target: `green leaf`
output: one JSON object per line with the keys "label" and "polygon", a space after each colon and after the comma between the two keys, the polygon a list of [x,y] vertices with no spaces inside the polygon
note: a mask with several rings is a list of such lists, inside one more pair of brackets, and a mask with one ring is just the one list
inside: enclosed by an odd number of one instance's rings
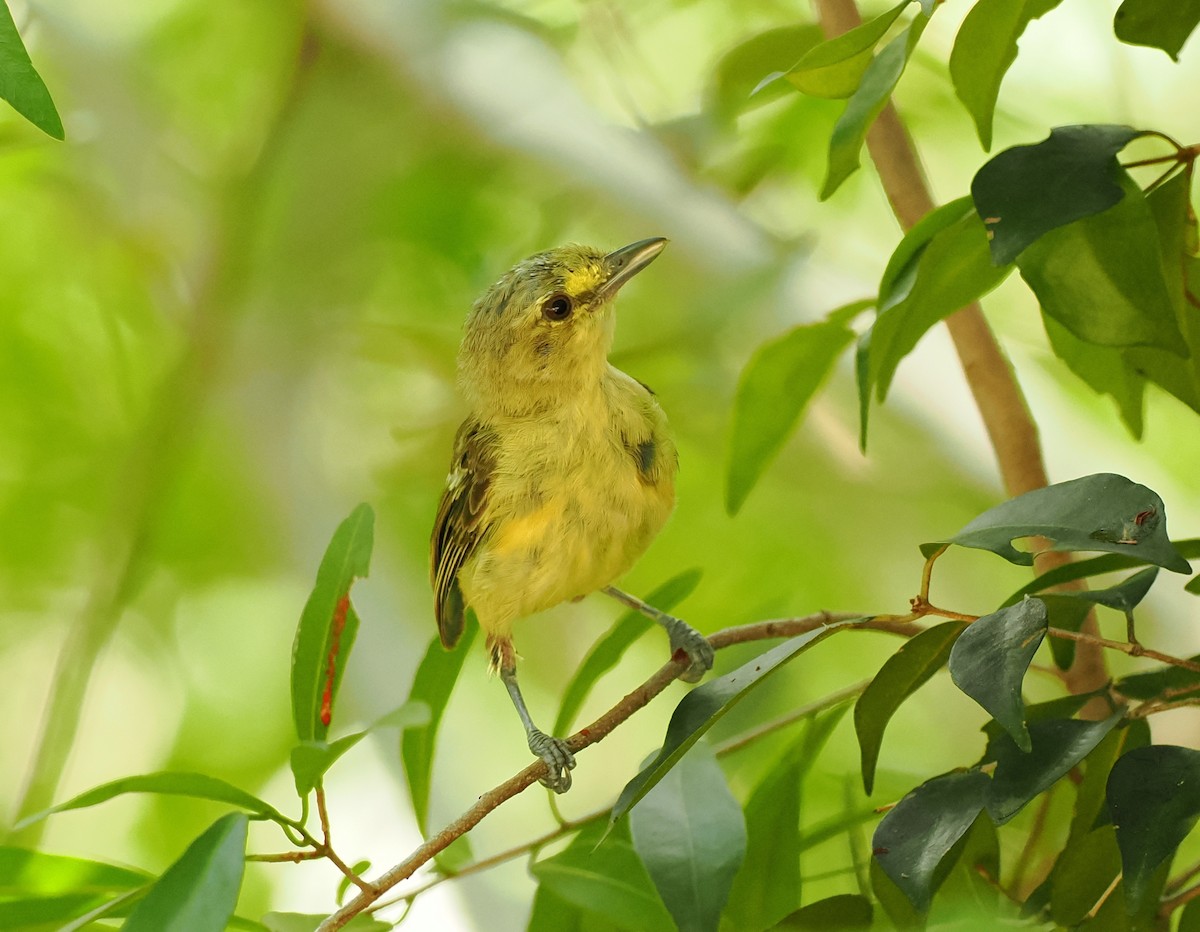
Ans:
{"label": "green leaf", "polygon": [[564,851],[552,857],[536,861],[531,868],[532,875],[540,882],[539,891],[545,889],[561,900],[585,912],[602,917],[614,927],[632,932],[671,932],[676,926],[654,887],[646,870],[628,838],[627,826],[623,825],[604,838],[604,823],[595,823],[584,828]]}
{"label": "green leaf", "polygon": [[915,17],[913,21],[882,50],[868,65],[859,84],[834,128],[830,142],[828,171],[820,196],[821,201],[828,199],[859,166],[861,149],[870,126],[883,109],[905,68],[909,58],[929,20],[929,15],[923,12]]}
{"label": "green leaf", "polygon": [[630,815],[630,829],[634,846],[670,914],[680,929],[716,932],[734,877],[743,861],[746,845],[746,826],[740,806],[733,797],[713,752],[703,741],[698,743],[649,791]]}
{"label": "green leaf", "polygon": [[336,529],[319,567],[315,584],[302,613],[294,642],[291,673],[293,716],[300,741],[324,740],[327,734],[332,706],[358,627],[358,618],[349,601],[349,589],[355,578],[368,576],[373,544],[374,511],[363,502]]}
{"label": "green leaf", "polygon": [[927,911],[937,886],[944,877],[938,871],[943,859],[970,827],[983,807],[989,777],[978,770],[935,777],[910,792],[885,815],[873,836],[872,845],[876,861],[919,912]]}
{"label": "green leaf", "polygon": [[[352,879],[348,876],[344,876],[339,880],[335,900],[339,907],[343,905],[345,900],[346,895],[353,884]],[[370,870],[372,862],[366,859],[355,862],[350,868],[354,875],[361,877]],[[460,837],[465,838],[465,835]]]}
{"label": "green leaf", "polygon": [[925,917],[918,912],[905,894],[885,872],[877,858],[873,857],[869,863],[869,874],[871,890],[887,917],[898,930],[924,930],[926,926]]}
{"label": "green leaf", "polygon": [[65,136],[62,124],[48,89],[33,65],[25,48],[6,3],[0,1],[0,97],[8,101],[16,111],[44,132],[61,141]]}
{"label": "green leaf", "polygon": [[1200,818],[1200,752],[1176,746],[1154,745],[1129,751],[1115,763],[1107,783],[1107,799],[1121,855],[1126,895],[1130,913],[1139,908],[1154,873],[1172,854]]}
{"label": "green leaf", "polygon": [[461,639],[453,650],[444,650],[436,634],[432,639],[418,668],[407,701],[424,703],[430,710],[428,725],[406,728],[401,735],[401,755],[418,826],[423,834],[426,829],[433,760],[437,734],[441,719],[478,628],[477,624],[468,623]]}
{"label": "green leaf", "polygon": [[[1173,693],[1180,693],[1193,690],[1200,690],[1200,674],[1178,666],[1165,665],[1154,669],[1128,675],[1117,680],[1113,685],[1116,692],[1131,699],[1147,700],[1159,697],[1169,690]],[[1200,655],[1195,655],[1189,658],[1193,663],[1200,663]]]}
{"label": "green leaf", "polygon": [[1024,752],[1031,751],[1030,737],[1025,724],[1021,687],[1025,673],[1045,634],[1047,624],[1046,607],[1040,599],[1032,598],[978,619],[956,641],[951,651],[949,665],[952,679],[961,690],[977,702],[1000,723]]}
{"label": "green leaf", "polygon": [[1200,0],[1124,0],[1115,15],[1113,27],[1116,37],[1127,44],[1147,46],[1161,49],[1178,62],[1179,52],[1200,21]]}
{"label": "green leaf", "polygon": [[991,262],[985,230],[972,209],[968,198],[961,198],[931,212],[905,236],[888,264],[880,285],[879,312],[867,342],[868,363],[867,390],[875,386],[879,400],[883,401],[900,360],[910,353],[924,334],[945,317],[996,288],[1011,271],[1009,267],[996,268]]}
{"label": "green leaf", "polygon": [[[304,914],[284,912],[267,912],[262,918],[262,924],[271,932],[314,932],[328,916],[323,914]],[[357,915],[342,927],[349,932],[386,932],[393,928],[392,924],[363,915]]]}
{"label": "green leaf", "polygon": [[1060,593],[1060,597],[1072,598],[1106,607],[1124,613],[1130,612],[1142,601],[1157,577],[1159,567],[1147,567],[1113,586],[1104,589],[1071,591]]}
{"label": "green leaf", "polygon": [[1103,211],[1118,203],[1124,197],[1119,181],[1122,174],[1115,155],[1142,132],[1125,126],[1101,125],[1056,127],[1047,139],[1037,144],[1013,147],[996,155],[977,172],[970,187],[978,214],[992,234],[991,249],[994,264],[1010,264],[1020,253],[1050,230]]}
{"label": "green leaf", "polygon": [[[1006,606],[1017,603],[1027,594],[1039,592],[1076,580],[1143,565],[1143,561],[1135,557],[1112,553],[1076,561],[1043,573],[1011,595],[1002,605]],[[1171,542],[1174,548],[1184,559],[1200,558],[1200,539],[1187,539]]]}
{"label": "green leaf", "polygon": [[1102,346],[1119,347],[1146,346],[1164,349],[1181,357],[1189,352],[1178,326],[1174,305],[1167,287],[1157,225],[1144,195],[1127,177],[1119,181],[1125,195],[1114,207],[1049,231],[1023,251],[1016,261],[1021,273],[1037,297],[1044,314],[1055,319],[1079,339]]}
{"label": "green leaf", "polygon": [[613,808],[610,823],[614,823],[651,790],[705,732],[773,672],[821,640],[854,621],[832,623],[791,639],[767,651],[731,672],[691,690],[676,707],[672,715],[661,750],[651,762],[625,786]]}
{"label": "green leaf", "polygon": [[1031,21],[1039,18],[1058,6],[1061,0],[978,0],[965,17],[956,38],[949,62],[949,69],[955,92],[974,120],[980,140],[985,150],[991,149],[994,112],[1001,83],[1008,69],[1016,59],[1018,41]]}
{"label": "green leaf", "polygon": [[988,814],[996,825],[1002,825],[1009,821],[1032,799],[1052,786],[1090,753],[1121,719],[1123,712],[1118,712],[1105,720],[1096,722],[1059,719],[1031,723],[1028,728],[1032,749],[1027,753],[1022,751],[1007,734],[993,744],[996,766],[985,794],[985,804]]}
{"label": "green leaf", "polygon": [[[1102,346],[1079,339],[1053,317],[1044,314],[1042,319],[1051,348],[1056,356],[1064,362],[1069,370],[1096,393],[1110,395],[1117,406],[1120,417],[1134,439],[1141,439],[1143,430],[1144,395],[1146,379],[1130,365],[1127,358],[1128,348]],[[1173,354],[1161,353],[1165,357],[1177,359]]]}
{"label": "green leaf", "polygon": [[[1093,611],[1092,605],[1083,601],[1071,598],[1065,593],[1045,593],[1038,596],[1047,608],[1047,627],[1074,632],[1080,631],[1084,622]],[[1051,637],[1049,644],[1054,663],[1061,670],[1068,670],[1074,662],[1076,641],[1055,637]]]}
{"label": "green leaf", "polygon": [[[561,705],[552,732],[556,735],[567,735],[578,713],[595,683],[606,673],[615,667],[627,649],[655,624],[639,612],[631,610],[619,617],[612,627],[592,648],[582,662],[565,689]],[[648,603],[665,612],[671,611],[694,591],[702,576],[702,570],[693,568],[675,576],[651,592],[645,599]]]}
{"label": "green leaf", "polygon": [[1074,844],[1069,845],[1060,856],[1051,879],[1051,915],[1056,923],[1072,927],[1083,921],[1120,872],[1120,859],[1112,827],[1104,826],[1090,832]]}
{"label": "green leaf", "polygon": [[822,41],[823,36],[818,25],[807,23],[766,30],[737,45],[723,56],[714,70],[713,79],[705,94],[705,110],[721,121],[729,121],[749,106],[767,102],[791,91],[786,82],[768,79],[772,76],[781,77],[810,49]]}
{"label": "green leaf", "polygon": [[231,813],[219,819],[194,841],[177,861],[169,867],[132,911],[122,929],[129,932],[223,932],[235,909],[242,881],[248,819],[243,813]]}
{"label": "green leaf", "polygon": [[865,792],[871,794],[880,750],[886,726],[900,705],[947,662],[954,643],[968,623],[951,621],[927,629],[903,644],[897,652],[887,660],[856,703],[854,717],[856,734],[860,748],[862,776]]}
{"label": "green leaf", "polygon": [[14,831],[23,828],[52,814],[70,810],[90,807],[127,793],[150,793],[181,796],[218,801],[237,806],[256,816],[280,823],[293,824],[290,820],[264,801],[218,778],[196,773],[167,771],[124,778],[96,787],[51,808],[27,817],[15,826]]}
{"label": "green leaf", "polygon": [[948,540],[924,546],[936,548],[946,543],[991,551],[1014,563],[1027,566],[1033,563],[1032,554],[1012,548],[1012,539],[1039,536],[1048,538],[1054,551],[1106,551],[1181,573],[1190,572],[1190,566],[1169,541],[1166,530],[1165,507],[1156,492],[1116,474],[1094,474],[1032,491],[987,510]]}
{"label": "green leaf", "polygon": [[857,89],[874,56],[875,47],[911,0],[902,0],[897,5],[877,17],[817,46],[806,53],[786,75],[787,80],[802,92],[816,97],[840,99],[850,97]]}
{"label": "green leaf", "polygon": [[1144,719],[1135,719],[1109,733],[1087,757],[1083,764],[1083,777],[1076,790],[1074,810],[1069,830],[1068,845],[1073,844],[1084,837],[1095,828],[1110,822],[1106,796],[1107,782],[1113,766],[1122,754],[1137,747],[1143,747],[1150,743],[1149,729]]}
{"label": "green leaf", "polygon": [[367,732],[363,731],[347,735],[332,742],[318,741],[304,742],[291,750],[290,762],[298,795],[302,798],[308,795],[322,780],[323,776],[334,763],[346,752],[366,736]]}
{"label": "green leaf", "polygon": [[777,930],[825,932],[857,932],[871,929],[873,920],[873,908],[871,902],[864,896],[852,894],[839,894],[817,901],[791,914],[776,926]]}
{"label": "green leaf", "polygon": [[0,846],[0,929],[30,928],[36,925],[53,923],[59,926],[98,909],[106,910],[114,901],[135,895],[153,879],[147,874],[100,862],[13,847]]}
{"label": "green leaf", "polygon": [[840,308],[818,323],[798,326],[760,347],[743,370],[735,398],[731,444],[726,490],[726,509],[729,514],[736,514],[768,464],[778,453],[795,426],[808,403],[825,380],[842,351],[855,337],[847,324],[873,302],[859,301]]}
{"label": "green leaf", "polygon": [[1191,900],[1184,908],[1180,914],[1179,922],[1176,932],[1200,932],[1200,900]]}

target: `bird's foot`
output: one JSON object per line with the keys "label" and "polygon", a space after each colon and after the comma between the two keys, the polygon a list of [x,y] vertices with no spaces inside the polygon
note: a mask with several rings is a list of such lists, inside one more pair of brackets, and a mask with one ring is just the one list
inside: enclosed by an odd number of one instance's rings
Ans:
{"label": "bird's foot", "polygon": [[680,619],[672,618],[671,623],[666,625],[669,635],[672,654],[676,659],[682,659],[678,653],[682,651],[689,661],[689,666],[680,674],[679,679],[689,683],[699,682],[707,671],[711,670],[714,660],[714,652],[708,640],[698,631]]}
{"label": "bird's foot", "polygon": [[558,794],[566,793],[572,785],[571,771],[576,765],[575,757],[568,747],[566,741],[546,734],[539,729],[534,728],[528,735],[528,746],[532,753],[539,757],[546,763],[548,770],[547,776],[540,778],[540,782]]}

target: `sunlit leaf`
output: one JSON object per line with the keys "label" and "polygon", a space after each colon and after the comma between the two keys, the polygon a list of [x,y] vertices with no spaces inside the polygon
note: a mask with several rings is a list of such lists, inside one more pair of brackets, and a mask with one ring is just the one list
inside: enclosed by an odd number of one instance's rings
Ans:
{"label": "sunlit leaf", "polygon": [[180,858],[170,866],[135,907],[122,928],[127,932],[223,932],[235,909],[242,882],[248,820],[244,814],[236,813],[221,817],[192,843]]}
{"label": "sunlit leaf", "polygon": [[865,932],[872,927],[873,909],[871,902],[864,896],[853,894],[839,894],[815,902],[798,910],[785,918],[774,928],[783,932],[827,932],[832,929],[841,932]]}
{"label": "sunlit leaf", "polygon": [[291,672],[293,716],[300,741],[324,740],[327,734],[331,710],[358,627],[358,618],[349,600],[349,591],[354,579],[368,575],[373,546],[374,512],[366,503],[358,505],[335,531],[318,570],[315,584],[302,613],[294,643]]}
{"label": "sunlit leaf", "polygon": [[855,92],[874,56],[875,47],[911,0],[902,0],[898,4],[875,18],[822,43],[808,51],[786,75],[787,80],[799,90],[813,96],[828,98],[848,98]]}
{"label": "sunlit leaf", "polygon": [[[563,693],[563,698],[552,732],[556,735],[566,735],[595,683],[606,673],[615,667],[629,646],[654,626],[654,622],[639,612],[631,610],[619,617],[610,630],[594,645],[575,672]],[[648,594],[645,601],[664,612],[669,612],[694,591],[702,575],[700,569],[691,569],[678,574]]]}
{"label": "sunlit leaf", "polygon": [[1132,750],[1122,756],[1112,768],[1107,785],[1107,799],[1120,850],[1127,899],[1131,912],[1139,907],[1148,888],[1151,876],[1187,836],[1200,818],[1200,751],[1168,745],[1153,745]]}
{"label": "sunlit leaf", "polygon": [[991,148],[993,119],[1000,86],[1007,71],[1016,59],[1018,41],[1030,22],[1044,15],[1059,5],[1063,0],[979,0],[970,9],[959,30],[949,59],[949,70],[956,94],[972,116],[985,151]]}
{"label": "sunlit leaf", "polygon": [[824,638],[853,622],[843,621],[829,624],[791,639],[767,651],[731,672],[691,690],[676,707],[672,715],[661,750],[651,762],[625,786],[613,808],[610,822],[615,823],[652,788],[705,732],[773,672]]}
{"label": "sunlit leaf", "polygon": [[876,861],[919,912],[926,912],[940,880],[939,868],[945,857],[968,829],[982,809],[989,776],[977,770],[963,773],[953,773],[933,778],[909,793],[886,814],[874,834],[872,844]]}
{"label": "sunlit leaf", "polygon": [[634,846],[670,914],[681,929],[715,932],[746,849],[746,826],[740,806],[730,792],[723,772],[709,746],[700,741],[649,791],[630,815],[630,829]]}
{"label": "sunlit leaf", "polygon": [[750,106],[765,103],[791,90],[785,81],[778,80],[766,83],[765,79],[772,74],[780,76],[789,71],[806,52],[822,41],[820,26],[810,23],[786,26],[764,31],[736,46],[724,55],[715,67],[712,81],[706,92],[706,110],[723,120],[728,120]]}
{"label": "sunlit leaf", "polygon": [[1189,565],[1167,538],[1165,508],[1157,493],[1122,476],[1102,473],[1062,482],[1018,496],[984,512],[947,541],[924,545],[927,550],[948,543],[991,551],[1018,565],[1033,565],[1033,554],[1014,549],[1011,540],[1037,535],[1048,539],[1054,551],[1102,551],[1115,553],[1181,573],[1190,572]]}
{"label": "sunlit leaf", "polygon": [[871,60],[864,73],[857,89],[849,99],[845,110],[835,126],[830,142],[828,172],[820,194],[822,200],[828,199],[860,165],[860,153],[868,130],[885,106],[905,68],[912,52],[929,20],[928,13],[921,13]]}
{"label": "sunlit leaf", "polygon": [[115,901],[136,893],[153,879],[147,874],[100,862],[19,848],[0,846],[0,929],[28,928],[43,923],[63,924],[96,910],[108,907]]}
{"label": "sunlit leaf", "polygon": [[1030,749],[1030,739],[1025,722],[1021,687],[1027,669],[1045,634],[1047,621],[1045,605],[1040,599],[1031,598],[978,619],[957,639],[951,651],[949,665],[952,679],[961,690],[975,700],[1002,725],[1021,749],[1027,753]]}
{"label": "sunlit leaf", "polygon": [[1055,128],[1044,142],[1010,148],[996,155],[977,172],[970,188],[978,214],[992,234],[991,253],[996,265],[1009,264],[1024,250],[1050,230],[1113,207],[1123,197],[1116,154],[1141,132],[1125,126],[1086,125]]}
{"label": "sunlit leaf", "polygon": [[[1110,395],[1117,406],[1122,421],[1135,439],[1141,439],[1143,430],[1144,395],[1146,379],[1130,365],[1127,358],[1128,348],[1104,346],[1082,340],[1051,316],[1043,314],[1043,322],[1051,348],[1056,356],[1064,362],[1069,370],[1097,393]],[[1162,353],[1171,358],[1177,358],[1170,354]]]}
{"label": "sunlit leaf", "polygon": [[1200,21],[1200,0],[1124,0],[1115,15],[1113,26],[1116,37],[1124,43],[1160,48],[1177,62],[1181,49]]}
{"label": "sunlit leaf", "polygon": [[33,65],[17,30],[11,14],[6,3],[0,1],[0,97],[8,101],[15,110],[48,135],[60,140],[64,139],[63,126],[48,89]]}
{"label": "sunlit leaf", "polygon": [[886,661],[855,705],[855,728],[860,748],[862,776],[865,790],[868,795],[872,792],[876,766],[886,726],[900,705],[948,661],[953,644],[968,625],[964,622],[950,621],[927,629],[904,643],[895,654]]}
{"label": "sunlit leaf", "polygon": [[766,467],[777,454],[792,431],[808,403],[825,380],[842,351],[855,337],[848,323],[873,302],[859,301],[838,309],[820,323],[801,325],[760,347],[743,371],[734,404],[733,424],[726,492],[726,509],[732,515],[738,511]]}

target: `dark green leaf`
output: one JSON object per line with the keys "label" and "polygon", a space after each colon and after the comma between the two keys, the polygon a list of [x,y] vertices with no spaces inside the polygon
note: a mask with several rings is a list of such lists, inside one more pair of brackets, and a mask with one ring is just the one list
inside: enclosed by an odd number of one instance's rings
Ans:
{"label": "dark green leaf", "polygon": [[1124,579],[1117,585],[1103,589],[1060,592],[1061,597],[1072,598],[1104,606],[1123,613],[1129,612],[1139,604],[1148,592],[1158,575],[1158,567],[1148,567]]}
{"label": "dark green leaf", "polygon": [[913,21],[882,50],[868,65],[859,84],[834,128],[830,142],[828,171],[820,196],[821,200],[828,199],[859,166],[861,149],[868,129],[883,109],[906,66],[909,58],[929,20],[928,14],[923,12],[915,17]]}
{"label": "dark green leaf", "polygon": [[[1144,560],[1116,553],[1111,553],[1076,561],[1053,569],[1042,574],[1018,590],[1005,601],[1004,606],[1014,604],[1029,594],[1043,591],[1075,580],[1143,565]],[[1184,559],[1200,558],[1200,538],[1171,542],[1174,548]]]}
{"label": "dark green leaf", "polygon": [[[1144,392],[1146,379],[1131,366],[1126,356],[1131,349],[1099,345],[1079,339],[1053,317],[1044,314],[1042,318],[1050,345],[1055,355],[1064,362],[1069,370],[1097,393],[1110,395],[1117,406],[1120,417],[1133,437],[1140,440],[1143,430]],[[1167,358],[1178,359],[1174,355],[1155,350]]]}
{"label": "dark green leaf", "polygon": [[601,840],[605,827],[603,823],[595,823],[584,828],[563,852],[532,864],[531,871],[542,888],[579,909],[602,917],[617,928],[637,932],[671,932],[676,926],[657,893],[647,872],[629,840],[626,825],[619,826]]}
{"label": "dark green leaf", "polygon": [[1126,895],[1131,913],[1140,907],[1153,873],[1171,855],[1200,818],[1200,751],[1166,745],[1154,745],[1126,752],[1114,765],[1107,784],[1107,799],[1121,854]]}
{"label": "dark green leaf", "polygon": [[880,289],[878,317],[871,329],[868,344],[868,389],[875,386],[879,400],[884,399],[899,361],[910,352],[927,331],[950,314],[994,289],[1012,270],[1008,267],[997,268],[991,262],[984,228],[965,197],[935,210],[905,236],[886,268]]}
{"label": "dark green leaf", "polygon": [[1036,294],[1044,314],[1054,319],[1081,340],[1102,346],[1119,347],[1147,346],[1164,349],[1183,358],[1188,351],[1178,325],[1175,308],[1167,287],[1157,225],[1144,195],[1126,176],[1118,181],[1125,194],[1118,203],[1108,209],[1047,232],[1022,252],[1016,261],[1022,276]]}
{"label": "dark green leaf", "polygon": [[[566,735],[595,683],[606,673],[615,667],[628,647],[655,624],[639,612],[631,610],[622,615],[613,626],[594,646],[582,662],[565,689],[561,705],[552,731],[553,735]],[[645,600],[665,613],[670,611],[694,591],[702,575],[702,570],[693,568],[676,575],[650,593]]]}
{"label": "dark green leaf", "polygon": [[1183,46],[1200,21],[1200,0],[1124,0],[1114,16],[1114,32],[1117,38],[1125,43],[1160,48],[1176,61]]}
{"label": "dark green leaf", "polygon": [[1086,758],[1083,765],[1083,777],[1076,790],[1075,805],[1069,832],[1068,844],[1073,844],[1101,825],[1110,823],[1106,798],[1107,781],[1114,763],[1124,752],[1150,744],[1149,730],[1144,719],[1136,719],[1110,732]]}
{"label": "dark green leaf", "polygon": [[[314,932],[327,917],[323,914],[305,914],[282,912],[268,912],[262,918],[262,924],[271,932]],[[349,932],[386,932],[394,927],[390,924],[364,915],[354,916],[343,928]]]}
{"label": "dark green leaf", "polygon": [[856,703],[854,716],[856,733],[860,747],[862,776],[865,790],[868,795],[873,791],[873,782],[880,749],[887,724],[901,704],[947,662],[955,641],[967,626],[965,622],[951,621],[929,628],[903,644],[897,652],[887,660]]}
{"label": "dark green leaf", "polygon": [[840,894],[815,902],[791,914],[774,928],[781,930],[819,930],[823,932],[853,932],[871,929],[873,918],[873,908],[870,901],[864,896],[851,894]]}
{"label": "dark green leaf", "polygon": [[[1123,696],[1139,700],[1147,700],[1161,696],[1168,690],[1175,694],[1180,694],[1200,689],[1200,674],[1178,666],[1162,666],[1154,669],[1125,676],[1115,682],[1114,689]],[[1200,654],[1189,658],[1194,663],[1200,663]]]}
{"label": "dark green leaf", "polygon": [[48,135],[60,140],[64,139],[64,130],[50,94],[43,81],[31,62],[6,3],[0,1],[0,97],[8,101],[15,110]]}
{"label": "dark green leaf", "polygon": [[1054,551],[1108,551],[1184,574],[1191,568],[1167,538],[1165,511],[1161,498],[1151,490],[1116,474],[1096,474],[1038,489],[998,505],[973,520],[949,540],[931,546],[947,543],[991,551],[1019,565],[1033,565],[1032,554],[1014,549],[1011,540],[1035,535],[1050,539]]}
{"label": "dark green leaf", "polygon": [[[1046,606],[1048,627],[1067,631],[1078,632],[1093,610],[1092,605],[1079,599],[1070,598],[1067,594],[1048,594],[1044,593],[1038,596]],[[1076,641],[1051,636],[1050,647],[1055,664],[1059,669],[1068,670],[1074,662]]]}
{"label": "dark green leaf", "polygon": [[220,779],[202,774],[183,772],[159,772],[120,779],[97,787],[44,811],[27,817],[14,828],[19,829],[58,812],[90,807],[127,793],[150,793],[191,797],[229,803],[255,815],[280,823],[291,822],[277,810],[265,802]]}
{"label": "dark green leaf", "polygon": [[963,773],[951,773],[931,779],[908,794],[884,816],[873,837],[872,846],[878,863],[919,912],[927,911],[939,880],[938,868],[945,856],[971,826],[984,804],[984,795],[990,778],[978,770]]}
{"label": "dark green leaf", "polygon": [[1029,23],[1058,6],[1061,0],[978,0],[968,13],[959,30],[949,61],[950,74],[957,95],[973,118],[984,150],[991,149],[993,118],[1001,82],[1017,55],[1017,43]]}
{"label": "dark green leaf", "polygon": [[711,726],[777,669],[824,638],[854,621],[833,623],[791,639],[767,651],[730,673],[692,689],[676,707],[670,720],[662,749],[650,763],[624,787],[612,811],[611,822],[615,823],[655,785]]}
{"label": "dark green leaf", "polygon": [[1192,594],[1200,595],[1200,574],[1196,575],[1185,585],[1184,590]]}
{"label": "dark green leaf", "polygon": [[1104,826],[1090,832],[1064,850],[1053,871],[1051,889],[1051,915],[1055,922],[1065,926],[1074,926],[1082,921],[1105,893],[1120,871],[1120,859],[1112,827]]}
{"label": "dark green leaf", "polygon": [[736,513],[768,464],[776,456],[798,421],[807,404],[825,380],[842,351],[855,338],[848,326],[851,320],[873,302],[859,301],[835,310],[822,322],[798,326],[759,348],[742,373],[735,400],[726,496],[726,509],[731,515]]}
{"label": "dark green leaf", "polygon": [[911,0],[902,0],[896,6],[865,23],[823,43],[808,51],[785,76],[799,90],[812,96],[837,99],[850,97],[857,89],[874,56],[875,47]]}
{"label": "dark green leaf", "polygon": [[370,506],[364,503],[356,507],[337,528],[321,561],[315,584],[302,613],[294,642],[291,673],[293,716],[300,741],[325,740],[331,709],[358,626],[358,618],[349,601],[349,591],[354,579],[368,575],[373,543],[374,513]]}
{"label": "dark green leaf", "polygon": [[233,813],[220,818],[193,842],[178,860],[168,868],[132,911],[122,929],[129,932],[223,932],[235,909],[242,881],[248,819],[243,813]]}
{"label": "dark green leaf", "polygon": [[781,77],[810,49],[822,41],[822,33],[817,25],[809,23],[766,30],[738,45],[724,55],[714,70],[713,80],[706,92],[705,110],[724,122],[730,120],[749,105],[764,103],[790,91],[786,82],[766,80],[773,74]]}
{"label": "dark green leaf", "polygon": [[995,156],[981,168],[972,181],[971,190],[978,214],[992,234],[991,251],[995,265],[1010,264],[1020,253],[1050,230],[1106,210],[1119,202],[1123,195],[1119,182],[1121,174],[1115,154],[1141,133],[1129,127],[1107,125],[1059,126],[1041,143],[1010,148]]}
{"label": "dark green leaf", "polygon": [[1097,722],[1060,719],[1031,723],[1028,729],[1031,741],[1031,752],[1025,753],[1006,735],[995,743],[996,768],[985,794],[985,803],[989,816],[999,826],[1012,818],[1032,799],[1053,785],[1093,750],[1096,746],[1116,725],[1123,713],[1119,712],[1102,721]]}
{"label": "dark green leaf", "polygon": [[1021,688],[1025,673],[1045,634],[1047,619],[1045,605],[1040,599],[1032,598],[978,619],[958,638],[951,652],[949,664],[952,679],[959,688],[977,702],[1001,724],[1023,751],[1030,751],[1030,739],[1025,723]]}
{"label": "dark green leaf", "polygon": [[468,623],[461,639],[453,650],[448,651],[443,648],[438,637],[433,637],[416,672],[407,703],[420,702],[426,704],[431,712],[428,725],[406,728],[401,734],[401,756],[418,825],[423,833],[426,828],[434,751],[440,721],[478,628],[477,624]]}
{"label": "dark green leaf", "polygon": [[1177,932],[1200,932],[1200,900],[1192,900],[1185,906],[1180,915]]}
{"label": "dark green leaf", "polygon": [[680,929],[715,932],[746,849],[746,827],[741,808],[730,792],[720,766],[708,745],[700,741],[647,793],[629,817],[633,844],[663,901]]}
{"label": "dark green leaf", "polygon": [[305,797],[318,785],[329,768],[346,752],[366,736],[367,732],[357,732],[328,743],[324,741],[307,741],[292,749],[290,757],[290,762],[297,791],[300,797]]}

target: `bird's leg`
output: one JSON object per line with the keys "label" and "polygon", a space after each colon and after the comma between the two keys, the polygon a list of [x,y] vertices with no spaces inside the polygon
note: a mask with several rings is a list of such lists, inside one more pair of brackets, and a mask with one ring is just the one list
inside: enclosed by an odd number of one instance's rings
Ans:
{"label": "bird's leg", "polygon": [[509,639],[489,639],[493,663],[506,687],[527,734],[527,741],[530,751],[546,763],[549,773],[539,781],[560,795],[569,790],[572,784],[571,770],[576,766],[575,758],[564,740],[546,734],[535,726],[517,683],[516,654]]}
{"label": "bird's leg", "polygon": [[678,678],[690,683],[698,682],[713,665],[714,652],[707,639],[695,629],[682,620],[661,611],[636,597],[613,586],[605,586],[602,591],[628,607],[644,615],[662,626],[668,633],[673,656],[682,650],[691,663]]}

